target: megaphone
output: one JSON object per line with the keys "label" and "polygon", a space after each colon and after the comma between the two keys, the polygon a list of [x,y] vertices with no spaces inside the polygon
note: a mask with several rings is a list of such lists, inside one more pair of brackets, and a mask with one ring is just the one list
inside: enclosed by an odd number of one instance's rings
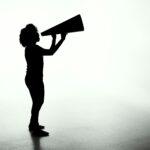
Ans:
{"label": "megaphone", "polygon": [[41,34],[42,36],[46,36],[56,34],[66,33],[75,32],[84,31],[84,28],[81,16],[79,15],[76,16],[71,18],[70,19],[63,22],[47,30],[42,32]]}

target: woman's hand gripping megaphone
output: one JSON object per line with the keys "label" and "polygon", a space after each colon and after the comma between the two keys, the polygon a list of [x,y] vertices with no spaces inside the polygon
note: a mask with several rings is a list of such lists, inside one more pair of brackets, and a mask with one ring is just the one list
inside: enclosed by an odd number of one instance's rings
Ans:
{"label": "woman's hand gripping megaphone", "polygon": [[[61,33],[61,40],[64,41],[66,37],[67,33]],[[52,34],[53,41],[54,40],[56,40],[56,34]]]}

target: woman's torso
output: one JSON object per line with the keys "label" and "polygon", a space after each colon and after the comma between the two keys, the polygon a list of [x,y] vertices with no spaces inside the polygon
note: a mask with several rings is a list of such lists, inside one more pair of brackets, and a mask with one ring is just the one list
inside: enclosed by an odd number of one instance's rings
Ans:
{"label": "woman's torso", "polygon": [[27,64],[26,76],[30,78],[36,79],[37,78],[42,78],[43,76],[43,67],[44,63],[43,61],[43,57],[40,51],[40,48],[36,45],[32,45],[34,46],[30,46],[26,47],[25,52],[25,57]]}

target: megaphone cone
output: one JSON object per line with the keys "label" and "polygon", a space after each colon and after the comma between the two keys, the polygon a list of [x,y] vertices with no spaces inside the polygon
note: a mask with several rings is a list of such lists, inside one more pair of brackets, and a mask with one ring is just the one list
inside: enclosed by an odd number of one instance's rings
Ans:
{"label": "megaphone cone", "polygon": [[84,28],[82,20],[80,15],[78,15],[70,19],[55,26],[41,33],[42,36],[45,36],[55,34],[67,33],[74,32],[84,31]]}

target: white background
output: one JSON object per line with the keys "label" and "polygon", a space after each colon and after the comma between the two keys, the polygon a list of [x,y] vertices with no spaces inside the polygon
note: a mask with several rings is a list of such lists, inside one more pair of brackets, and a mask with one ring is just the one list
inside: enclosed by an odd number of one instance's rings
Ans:
{"label": "white background", "polygon": [[[41,32],[78,14],[81,14],[85,28],[84,32],[68,34],[66,40],[54,56],[45,57],[44,72],[45,92],[45,103],[41,112],[41,121],[48,123],[52,126],[57,126],[65,128],[66,124],[71,124],[75,126],[80,123],[81,125],[90,124],[99,124],[101,119],[113,119],[113,111],[111,106],[110,109],[108,104],[115,105],[115,109],[125,112],[129,109],[122,110],[124,104],[128,108],[149,114],[150,102],[150,68],[150,20],[150,2],[146,0],[75,0],[77,1],[65,0],[61,1],[57,0],[53,1],[49,0],[30,0],[22,1],[16,0],[10,1],[6,0],[0,2],[0,53],[0,110],[2,125],[6,125],[8,120],[12,120],[12,122],[18,122],[26,127],[28,123],[30,115],[31,101],[30,96],[24,82],[24,78],[26,71],[26,63],[24,57],[24,49],[19,43],[19,37],[20,31],[26,24],[31,23],[35,24]],[[51,36],[46,37],[41,37],[40,45],[47,48],[51,45]],[[114,124],[117,125],[116,119]],[[104,112],[104,115],[100,114]]]}

